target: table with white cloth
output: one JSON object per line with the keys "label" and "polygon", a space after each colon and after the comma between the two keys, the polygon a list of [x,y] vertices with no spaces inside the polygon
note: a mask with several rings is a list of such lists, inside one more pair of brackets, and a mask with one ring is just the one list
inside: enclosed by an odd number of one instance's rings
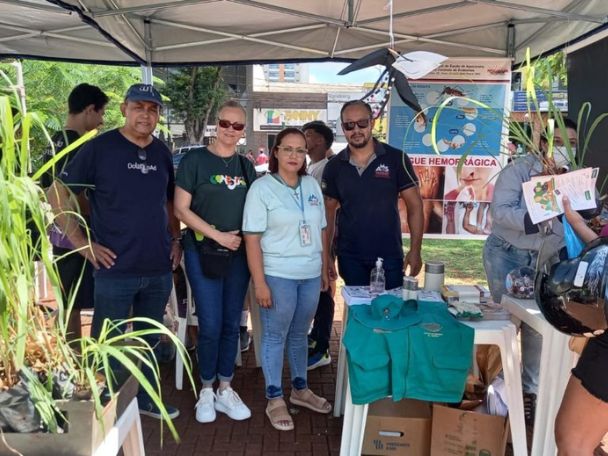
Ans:
{"label": "table with white cloth", "polygon": [[[517,329],[513,322],[506,320],[495,320],[491,321],[463,322],[475,330],[474,345],[499,345],[509,406],[509,420],[512,436],[514,456],[527,456],[526,430],[525,430],[519,347],[517,341]],[[353,405],[348,378],[345,347],[340,343],[337,374],[334,413],[337,416],[344,414],[340,453],[343,456],[349,456],[360,455],[362,446],[368,410],[368,404],[360,405]],[[345,303],[343,313],[343,335],[346,329],[348,310],[349,305],[366,305],[361,301],[351,296],[357,293],[349,293],[349,287],[343,287],[342,294]],[[400,289],[391,293],[400,294]]]}
{"label": "table with white cloth", "polygon": [[554,422],[569,378],[570,372],[577,359],[577,355],[569,350],[568,345],[570,337],[554,329],[543,316],[534,300],[517,299],[507,295],[503,295],[501,304],[511,313],[515,322],[525,322],[542,336],[542,345],[540,361],[539,387],[537,397],[533,438],[531,452],[531,456],[550,456],[556,454],[556,445],[554,435]]}

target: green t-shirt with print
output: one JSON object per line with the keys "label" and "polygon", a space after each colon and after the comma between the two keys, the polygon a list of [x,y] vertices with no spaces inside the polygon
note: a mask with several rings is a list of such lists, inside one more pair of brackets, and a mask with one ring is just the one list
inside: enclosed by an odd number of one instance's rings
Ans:
{"label": "green t-shirt with print", "polygon": [[[256,176],[254,167],[249,160],[236,154],[229,158],[223,158],[211,153],[206,147],[202,149],[194,149],[187,152],[180,162],[176,177],[176,185],[192,195],[191,210],[208,223],[223,232],[241,229],[245,201],[248,188],[247,179],[251,185]],[[192,232],[188,230],[184,240],[184,248],[194,248]]]}

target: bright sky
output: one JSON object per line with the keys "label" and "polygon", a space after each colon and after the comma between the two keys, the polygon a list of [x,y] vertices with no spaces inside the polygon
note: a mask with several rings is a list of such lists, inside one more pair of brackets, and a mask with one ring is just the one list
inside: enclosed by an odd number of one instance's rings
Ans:
{"label": "bright sky", "polygon": [[309,63],[309,79],[311,83],[356,83],[360,84],[366,82],[375,82],[381,74],[381,67],[374,67],[362,69],[342,76],[337,75],[338,72],[348,65],[348,63],[332,62],[324,62],[320,63]]}

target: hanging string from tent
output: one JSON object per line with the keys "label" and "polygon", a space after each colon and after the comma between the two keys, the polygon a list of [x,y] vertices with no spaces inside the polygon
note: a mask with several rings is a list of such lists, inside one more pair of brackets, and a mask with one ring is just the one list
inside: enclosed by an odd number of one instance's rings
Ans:
{"label": "hanging string from tent", "polygon": [[378,99],[375,97],[383,91],[382,99],[376,103],[377,108],[372,107],[372,115],[374,119],[381,117],[388,104],[392,88],[395,87],[397,93],[403,102],[417,113],[420,113],[420,118],[424,123],[426,120],[422,109],[408,82],[408,78],[415,79],[421,78],[439,66],[447,57],[435,53],[420,51],[402,54],[395,50],[395,43],[393,27],[393,0],[389,0],[385,7],[389,13],[389,47],[374,51],[364,56],[342,70],[337,75],[342,75],[368,67],[379,65],[385,67],[370,91],[369,91],[360,99],[367,102]]}

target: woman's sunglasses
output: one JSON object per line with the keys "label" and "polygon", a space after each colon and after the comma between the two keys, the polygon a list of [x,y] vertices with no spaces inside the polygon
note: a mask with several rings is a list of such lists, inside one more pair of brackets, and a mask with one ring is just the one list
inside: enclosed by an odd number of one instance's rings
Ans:
{"label": "woman's sunglasses", "polygon": [[147,153],[145,149],[141,148],[137,150],[137,155],[140,160],[145,161],[147,160]]}
{"label": "woman's sunglasses", "polygon": [[231,127],[236,131],[241,131],[245,128],[245,124],[237,122],[231,122],[227,120],[223,119],[219,119],[218,121],[218,125],[222,128],[227,129]]}
{"label": "woman's sunglasses", "polygon": [[350,131],[354,130],[355,126],[359,127],[361,129],[365,129],[369,127],[370,123],[370,119],[360,119],[362,120],[347,122],[342,122],[342,126],[344,131]]}

